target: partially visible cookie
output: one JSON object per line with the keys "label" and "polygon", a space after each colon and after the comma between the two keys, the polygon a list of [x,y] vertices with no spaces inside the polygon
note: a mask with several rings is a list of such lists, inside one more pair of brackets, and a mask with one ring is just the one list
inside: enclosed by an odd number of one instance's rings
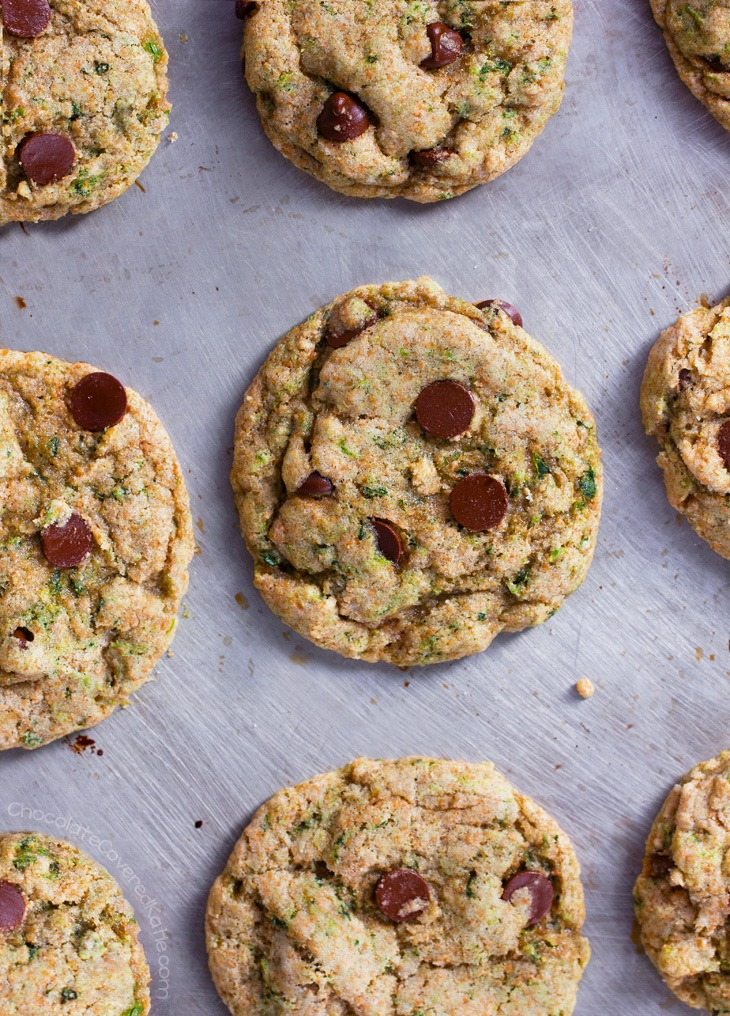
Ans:
{"label": "partially visible cookie", "polygon": [[263,127],[277,149],[298,166],[339,192],[359,197],[406,198],[425,203],[450,198],[497,177],[523,157],[561,103],[573,21],[572,0],[379,0],[367,3],[350,0],[267,0],[239,2],[238,8],[245,21],[243,52],[248,83],[255,95]]}
{"label": "partially visible cookie", "polygon": [[90,212],[118,196],[134,182],[153,154],[168,120],[167,82],[167,54],[146,0],[0,0],[0,225],[10,221],[34,221],[57,218],[69,212]]}
{"label": "partially visible cookie", "polygon": [[668,986],[683,1002],[714,1014],[730,1012],[730,940],[727,929],[730,888],[730,752],[723,752],[716,758],[698,765],[674,787],[655,821],[648,839],[642,872],[637,881],[634,892],[636,917],[643,947]]}
{"label": "partially visible cookie", "polygon": [[573,1013],[578,984],[590,953],[582,932],[584,905],[578,864],[570,842],[551,817],[533,802],[517,793],[492,765],[415,758],[390,761],[359,759],[341,769],[280,791],[254,815],[212,889],[207,907],[206,932],[210,966],[217,988],[233,1016],[269,1011],[297,1016],[341,1016],[353,1012],[366,1016],[481,1016],[490,1013],[532,1016]]}
{"label": "partially visible cookie", "polygon": [[641,406],[646,433],[656,438],[661,449],[657,460],[663,471],[669,501],[675,509],[685,515],[698,534],[721,556],[730,559],[730,298],[712,308],[701,307],[683,316],[662,334],[650,353],[641,390]]}
{"label": "partially visible cookie", "polygon": [[730,131],[730,6],[727,0],[692,0],[691,4],[684,0],[650,0],[657,22],[663,29],[667,44],[681,79],[724,127]]}
{"label": "partially visible cookie", "polygon": [[139,939],[137,922],[117,883],[104,868],[69,843],[37,833],[0,833],[0,1011],[6,1016],[146,1016],[150,1012],[149,971]]}
{"label": "partially visible cookie", "polygon": [[187,492],[170,439],[149,404],[111,376],[82,363],[70,364],[44,354],[0,350],[0,749],[37,746],[102,720],[147,679],[173,637],[178,609],[188,581],[187,570],[194,548]]}
{"label": "partially visible cookie", "polygon": [[595,548],[601,508],[602,472],[594,421],[584,399],[568,385],[553,358],[522,329],[518,311],[495,300],[476,306],[449,296],[429,279],[360,287],[314,313],[279,342],[250,387],[237,417],[232,481],[244,536],[255,561],[255,582],[270,608],[302,635],[345,656],[405,665],[434,663],[482,651],[500,631],[515,631],[546,621],[584,580]]}

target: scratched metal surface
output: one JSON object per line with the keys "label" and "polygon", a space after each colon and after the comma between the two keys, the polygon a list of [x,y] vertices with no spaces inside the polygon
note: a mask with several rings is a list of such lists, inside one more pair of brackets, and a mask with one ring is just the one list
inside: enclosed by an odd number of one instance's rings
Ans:
{"label": "scratched metal surface", "polygon": [[[115,373],[150,398],[166,422],[187,471],[200,548],[174,652],[132,704],[93,732],[104,754],[76,756],[66,744],[0,757],[0,828],[59,829],[108,865],[136,904],[154,978],[155,1014],[223,1014],[208,976],[201,931],[205,895],[251,811],[279,786],[337,766],[358,754],[393,756],[418,753],[475,759],[489,758],[558,817],[572,836],[583,863],[594,957],[581,989],[578,1016],[682,1013],[631,942],[631,891],[648,825],[672,780],[694,763],[728,747],[728,566],[673,517],[639,419],[636,397],[645,355],[657,332],[704,294],[720,298],[728,287],[728,138],[678,82],[644,0],[579,0],[566,103],[527,159],[499,182],[439,207],[360,203],[331,194],[277,156],[259,129],[238,65],[239,29],[229,0],[157,0],[156,12],[171,51],[176,144],[164,143],[138,189],[103,211],[76,221],[0,234],[0,337],[6,345],[90,360]],[[585,587],[544,628],[498,641],[485,656],[408,674],[341,661],[289,636],[251,589],[249,563],[241,546],[227,481],[233,417],[245,386],[275,339],[314,308],[358,283],[431,274],[449,290],[475,300],[500,295],[521,306],[529,330],[553,352],[597,413],[608,474],[600,551]],[[571,687],[581,675],[590,675],[599,690],[591,701],[578,702]]]}

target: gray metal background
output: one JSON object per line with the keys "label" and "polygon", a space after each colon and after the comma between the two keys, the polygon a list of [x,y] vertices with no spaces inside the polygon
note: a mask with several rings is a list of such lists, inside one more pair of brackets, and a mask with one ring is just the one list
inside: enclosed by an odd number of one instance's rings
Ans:
{"label": "gray metal background", "polygon": [[[0,339],[8,346],[91,360],[149,397],[171,433],[187,473],[200,550],[173,654],[132,703],[92,733],[105,754],[78,757],[62,742],[33,753],[8,752],[0,760],[0,828],[60,828],[109,866],[136,904],[153,973],[156,1015],[223,1014],[207,973],[201,926],[206,893],[251,811],[277,788],[360,755],[395,756],[414,753],[493,760],[514,782],[556,815],[572,836],[583,865],[594,956],[581,989],[578,1016],[684,1013],[631,943],[631,891],[648,825],[673,779],[693,764],[729,746],[728,564],[710,552],[670,510],[638,412],[638,386],[648,347],[658,332],[703,294],[719,299],[728,287],[728,138],[678,81],[645,0],[580,0],[565,105],[524,162],[496,183],[438,207],[359,202],[337,196],[285,163],[264,138],[241,78],[232,0],[156,0],[156,14],[171,52],[174,144],[164,143],[138,189],[93,215],[27,231],[12,226],[0,235]],[[245,387],[274,340],[314,308],[354,285],[425,273],[470,300],[501,296],[521,307],[529,331],[550,349],[597,413],[608,475],[600,548],[588,581],[542,629],[500,639],[487,654],[411,673],[347,662],[305,645],[264,609],[252,587],[228,487],[233,418]],[[591,701],[577,701],[571,686],[585,674],[599,689]],[[240,592],[251,602],[246,611],[233,598]],[[40,809],[32,821],[20,807]]]}

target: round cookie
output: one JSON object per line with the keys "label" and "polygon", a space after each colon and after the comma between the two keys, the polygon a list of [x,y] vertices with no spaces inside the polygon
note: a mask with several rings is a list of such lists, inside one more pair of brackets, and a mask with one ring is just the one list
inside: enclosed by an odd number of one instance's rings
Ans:
{"label": "round cookie", "polygon": [[246,543],[255,559],[255,583],[272,610],[302,635],[345,656],[404,665],[433,663],[481,651],[503,630],[516,631],[545,621],[584,579],[595,548],[602,496],[600,455],[593,420],[583,398],[568,386],[555,362],[496,302],[480,308],[447,295],[430,279],[362,287],[323,307],[279,342],[254,380],[237,417],[232,481]]}
{"label": "round cookie", "polygon": [[650,353],[641,389],[641,408],[646,432],[656,438],[661,449],[657,460],[663,471],[668,498],[672,506],[686,517],[698,534],[721,556],[730,559],[730,298],[712,308],[701,307],[683,316],[662,334]]}
{"label": "round cookie", "polygon": [[49,0],[9,0],[0,0],[0,104],[2,108],[0,162],[0,225],[12,221],[34,221],[58,218],[69,212],[89,212],[116,198],[134,182],[153,154],[168,120],[167,85],[167,54],[146,0]]}
{"label": "round cookie", "polygon": [[730,131],[730,8],[726,0],[693,0],[692,4],[683,0],[651,0],[655,18],[663,30],[667,45],[682,80],[723,126]]}
{"label": "round cookie", "polygon": [[206,932],[210,966],[219,993],[234,1016],[269,1010],[299,1016],[342,1016],[353,1011],[365,1016],[479,1016],[489,1013],[520,1016],[573,1013],[578,984],[590,950],[581,933],[585,910],[578,864],[568,838],[543,810],[513,789],[491,764],[408,758],[394,761],[359,759],[341,769],[280,791],[254,815],[212,889],[207,907]]}
{"label": "round cookie", "polygon": [[730,1012],[730,941],[727,935],[727,914],[730,883],[727,861],[730,851],[730,752],[723,752],[716,758],[698,765],[673,788],[654,823],[647,842],[643,868],[634,890],[635,910],[642,946],[669,988],[686,1004],[716,1014]]}
{"label": "round cookie", "polygon": [[46,1016],[145,1016],[150,1012],[149,971],[139,939],[136,920],[117,883],[105,869],[69,843],[34,833],[0,833],[0,1010],[5,1014]]}
{"label": "round cookie", "polygon": [[194,545],[186,488],[170,440],[149,404],[113,378],[82,363],[70,364],[44,354],[0,351],[0,749],[37,746],[102,720],[146,680],[172,639]]}
{"label": "round cookie", "polygon": [[259,114],[268,137],[284,156],[335,190],[357,197],[406,198],[423,203],[455,197],[502,174],[522,158],[560,105],[564,90],[564,73],[572,36],[573,0],[380,0],[376,5],[347,0],[261,0],[237,5],[244,20],[243,56],[248,84],[256,97]]}

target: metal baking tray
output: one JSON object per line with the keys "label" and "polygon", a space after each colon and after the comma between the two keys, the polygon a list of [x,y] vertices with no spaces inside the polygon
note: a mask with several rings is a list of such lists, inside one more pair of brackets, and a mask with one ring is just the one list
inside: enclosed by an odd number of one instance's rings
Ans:
{"label": "metal baking tray", "polygon": [[[91,733],[98,747],[76,755],[64,741],[34,752],[6,752],[0,759],[0,829],[34,828],[72,838],[111,869],[136,907],[153,976],[153,1012],[162,1016],[224,1015],[208,974],[202,934],[206,892],[251,813],[273,790],[361,755],[396,756],[414,753],[494,761],[520,789],[539,800],[569,831],[583,863],[593,958],[581,988],[577,1016],[667,1016],[684,1012],[633,945],[631,891],[650,821],[673,780],[695,763],[729,746],[728,563],[712,553],[670,509],[638,411],[638,388],[648,348],[660,330],[700,298],[724,296],[729,279],[728,137],[679,82],[645,0],[579,0],[565,103],[529,156],[503,178],[451,203],[432,206],[351,200],[334,194],[285,162],[266,141],[240,74],[240,31],[231,0],[155,0],[155,12],[171,52],[174,144],[165,140],[138,188],[94,215],[0,233],[0,318],[3,344],[90,361],[116,374],[151,400],[172,435],[187,474],[200,551],[173,651],[133,702]],[[245,388],[275,339],[317,306],[357,284],[427,274],[469,300],[504,297],[521,308],[528,330],[551,350],[598,415],[608,486],[599,551],[586,584],[545,627],[498,640],[488,653],[460,662],[408,672],[345,661],[303,643],[266,610],[253,589],[228,485],[233,419]],[[598,686],[594,699],[579,701],[572,686],[584,674]]]}

